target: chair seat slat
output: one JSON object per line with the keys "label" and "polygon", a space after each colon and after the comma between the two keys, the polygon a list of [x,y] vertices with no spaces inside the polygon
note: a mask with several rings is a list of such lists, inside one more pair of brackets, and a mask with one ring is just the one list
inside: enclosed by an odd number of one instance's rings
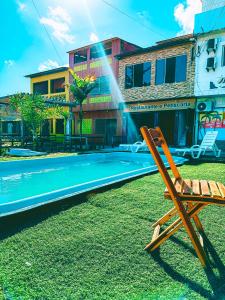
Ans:
{"label": "chair seat slat", "polygon": [[220,191],[222,197],[225,198],[225,187],[222,183],[218,183],[217,181],[217,185]]}
{"label": "chair seat slat", "polygon": [[[185,195],[190,196],[188,195],[199,197],[204,196],[208,196],[214,198],[225,198],[225,186],[221,183],[217,183],[214,181],[201,180],[201,181],[197,180],[183,179],[176,180],[175,178],[171,178],[172,182],[173,183],[178,194],[183,195],[185,198]],[[169,194],[168,189],[166,188],[164,193],[167,198],[168,198]]]}
{"label": "chair seat slat", "polygon": [[177,192],[179,193],[183,192],[182,191],[183,180],[179,180],[181,179],[175,181],[175,187]]}
{"label": "chair seat slat", "polygon": [[219,197],[217,196],[221,197],[221,194],[215,181],[208,181],[209,186],[211,191],[211,195],[214,197]]}
{"label": "chair seat slat", "polygon": [[191,180],[189,179],[185,179],[183,182],[183,186],[182,193],[185,194],[192,194],[193,190],[192,192],[192,187]]}
{"label": "chair seat slat", "polygon": [[198,195],[200,195],[200,184],[199,180],[192,180],[192,186],[193,194]]}
{"label": "chair seat slat", "polygon": [[[176,179],[175,178],[171,178],[173,184],[175,184]],[[168,188],[166,187],[164,192],[167,193],[168,193]]]}
{"label": "chair seat slat", "polygon": [[211,195],[207,180],[200,180],[201,194],[205,196],[209,196]]}

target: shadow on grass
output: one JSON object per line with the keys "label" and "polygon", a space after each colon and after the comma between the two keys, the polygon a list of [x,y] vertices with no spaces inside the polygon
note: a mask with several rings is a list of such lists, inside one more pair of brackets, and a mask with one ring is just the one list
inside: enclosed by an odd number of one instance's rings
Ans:
{"label": "shadow on grass", "polygon": [[[160,250],[159,248],[151,253],[151,256],[159,265],[173,280],[177,281],[186,285],[195,292],[208,299],[225,299],[225,267],[215,249],[205,234],[206,233],[201,233],[204,240],[204,247],[209,260],[209,264],[205,270],[204,270],[207,278],[212,290],[212,292],[209,291],[196,282],[187,277],[182,275],[171,267],[168,263],[163,260],[160,255]],[[188,245],[184,242],[174,237],[169,238],[175,243],[180,245],[193,254],[197,257],[195,251]],[[214,269],[213,267],[217,270],[217,275]]]}
{"label": "shadow on grass", "polygon": [[39,207],[12,215],[3,217],[0,220],[0,241],[19,232],[27,228],[32,227],[52,216],[55,215],[72,207],[78,205],[87,201],[87,194],[79,195],[64,199],[63,200],[44,205]]}
{"label": "shadow on grass", "polygon": [[21,231],[26,228],[32,227],[52,216],[55,215],[72,207],[88,201],[88,195],[93,194],[99,193],[103,193],[111,189],[116,188],[120,188],[127,183],[135,179],[140,178],[146,175],[141,175],[133,179],[124,180],[123,182],[114,183],[94,190],[67,198],[62,199],[62,200],[43,205],[23,212],[16,213],[12,215],[3,217],[0,218],[0,241]]}

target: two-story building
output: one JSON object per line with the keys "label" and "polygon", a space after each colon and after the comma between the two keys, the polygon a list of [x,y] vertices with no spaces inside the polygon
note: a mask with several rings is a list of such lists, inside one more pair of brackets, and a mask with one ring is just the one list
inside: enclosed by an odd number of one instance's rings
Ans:
{"label": "two-story building", "polygon": [[9,98],[14,95],[10,95],[12,96],[8,96],[0,97],[0,135],[6,135],[11,136],[15,135],[19,136],[21,133],[21,127],[22,129],[21,121],[18,115],[15,111],[10,108]]}
{"label": "two-story building", "polygon": [[[114,56],[119,54],[128,53],[141,48],[139,46],[135,45],[116,37],[76,49],[69,51],[69,65],[79,76],[84,77],[91,74],[95,75],[97,79],[97,85],[84,103],[83,108],[84,112],[83,127],[83,133],[86,135],[103,135],[105,138],[105,144],[112,144],[112,137],[118,135],[119,137],[122,133],[122,129],[121,114],[118,108],[121,96],[117,83],[119,62]],[[79,123],[78,108],[73,109],[75,116],[75,130],[76,134],[79,134]]]}
{"label": "two-story building", "polygon": [[184,36],[158,42],[156,45],[130,53],[121,54],[117,56],[119,63],[119,85],[123,96],[120,106],[123,112],[123,135],[127,137],[127,142],[133,142],[140,138],[140,133],[139,128],[144,125],[149,127],[160,126],[164,133],[170,145],[183,146],[192,144],[194,135],[195,100],[194,93],[194,78],[195,64],[193,54],[193,39],[192,35],[186,35]]}
{"label": "two-story building", "polygon": [[[49,70],[31,74],[24,76],[30,79],[30,92],[33,94],[39,94],[49,99],[53,98],[58,99],[63,102],[63,101],[68,102],[69,100],[69,91],[67,85],[69,82],[69,74],[68,67],[61,67]],[[66,124],[65,118],[61,117],[60,118],[50,119],[46,121],[42,128],[42,135],[51,135],[62,136],[66,134],[69,134],[68,129],[68,124]],[[69,108],[65,106],[64,110],[69,110]]]}
{"label": "two-story building", "polygon": [[197,98],[196,113],[196,131],[195,142],[202,140],[207,130],[214,130],[218,131],[217,143],[219,143],[221,148],[225,148],[225,19],[224,15],[225,11],[225,0],[213,1],[203,0],[203,12],[195,16],[195,25],[194,32],[196,40],[195,57],[196,64],[195,79],[195,94]]}

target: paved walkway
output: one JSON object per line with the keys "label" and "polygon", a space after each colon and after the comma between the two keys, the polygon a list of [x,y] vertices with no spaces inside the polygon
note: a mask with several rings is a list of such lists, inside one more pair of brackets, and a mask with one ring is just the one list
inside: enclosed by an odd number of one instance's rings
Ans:
{"label": "paved walkway", "polygon": [[[215,162],[225,162],[225,151],[224,149],[221,153],[221,157],[218,158],[214,156],[210,153],[208,153],[203,156],[202,156],[198,159],[194,159],[189,155],[184,156],[186,157],[192,161],[196,161]],[[106,146],[105,148],[98,151],[99,152],[127,152],[129,151],[124,151],[120,149],[122,148],[116,147],[108,147]],[[169,147],[170,151],[171,151],[172,155],[177,155],[176,151],[174,150],[178,148],[173,147]],[[145,152],[141,151],[144,153],[147,153]],[[181,147],[180,149],[182,149]]]}

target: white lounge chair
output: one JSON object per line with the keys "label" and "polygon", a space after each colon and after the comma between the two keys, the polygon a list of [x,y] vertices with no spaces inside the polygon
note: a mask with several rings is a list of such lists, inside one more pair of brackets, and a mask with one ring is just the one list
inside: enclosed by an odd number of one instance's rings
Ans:
{"label": "white lounge chair", "polygon": [[148,149],[148,148],[145,141],[139,141],[132,144],[121,144],[120,143],[119,148],[125,151],[130,151],[134,153],[138,152],[139,151],[147,151]]}
{"label": "white lounge chair", "polygon": [[42,152],[34,151],[29,149],[15,148],[10,148],[6,153],[7,155],[14,156],[24,157],[35,156],[39,156],[48,154],[46,152]]}
{"label": "white lounge chair", "polygon": [[197,159],[199,158],[201,154],[204,155],[205,155],[206,152],[213,152],[216,157],[220,157],[221,153],[221,152],[220,148],[219,150],[215,142],[218,134],[218,131],[207,131],[200,145],[193,145],[192,147],[188,148],[179,149],[175,149],[175,152],[179,154],[180,153],[182,153],[184,157],[187,153],[191,154],[192,158]]}

